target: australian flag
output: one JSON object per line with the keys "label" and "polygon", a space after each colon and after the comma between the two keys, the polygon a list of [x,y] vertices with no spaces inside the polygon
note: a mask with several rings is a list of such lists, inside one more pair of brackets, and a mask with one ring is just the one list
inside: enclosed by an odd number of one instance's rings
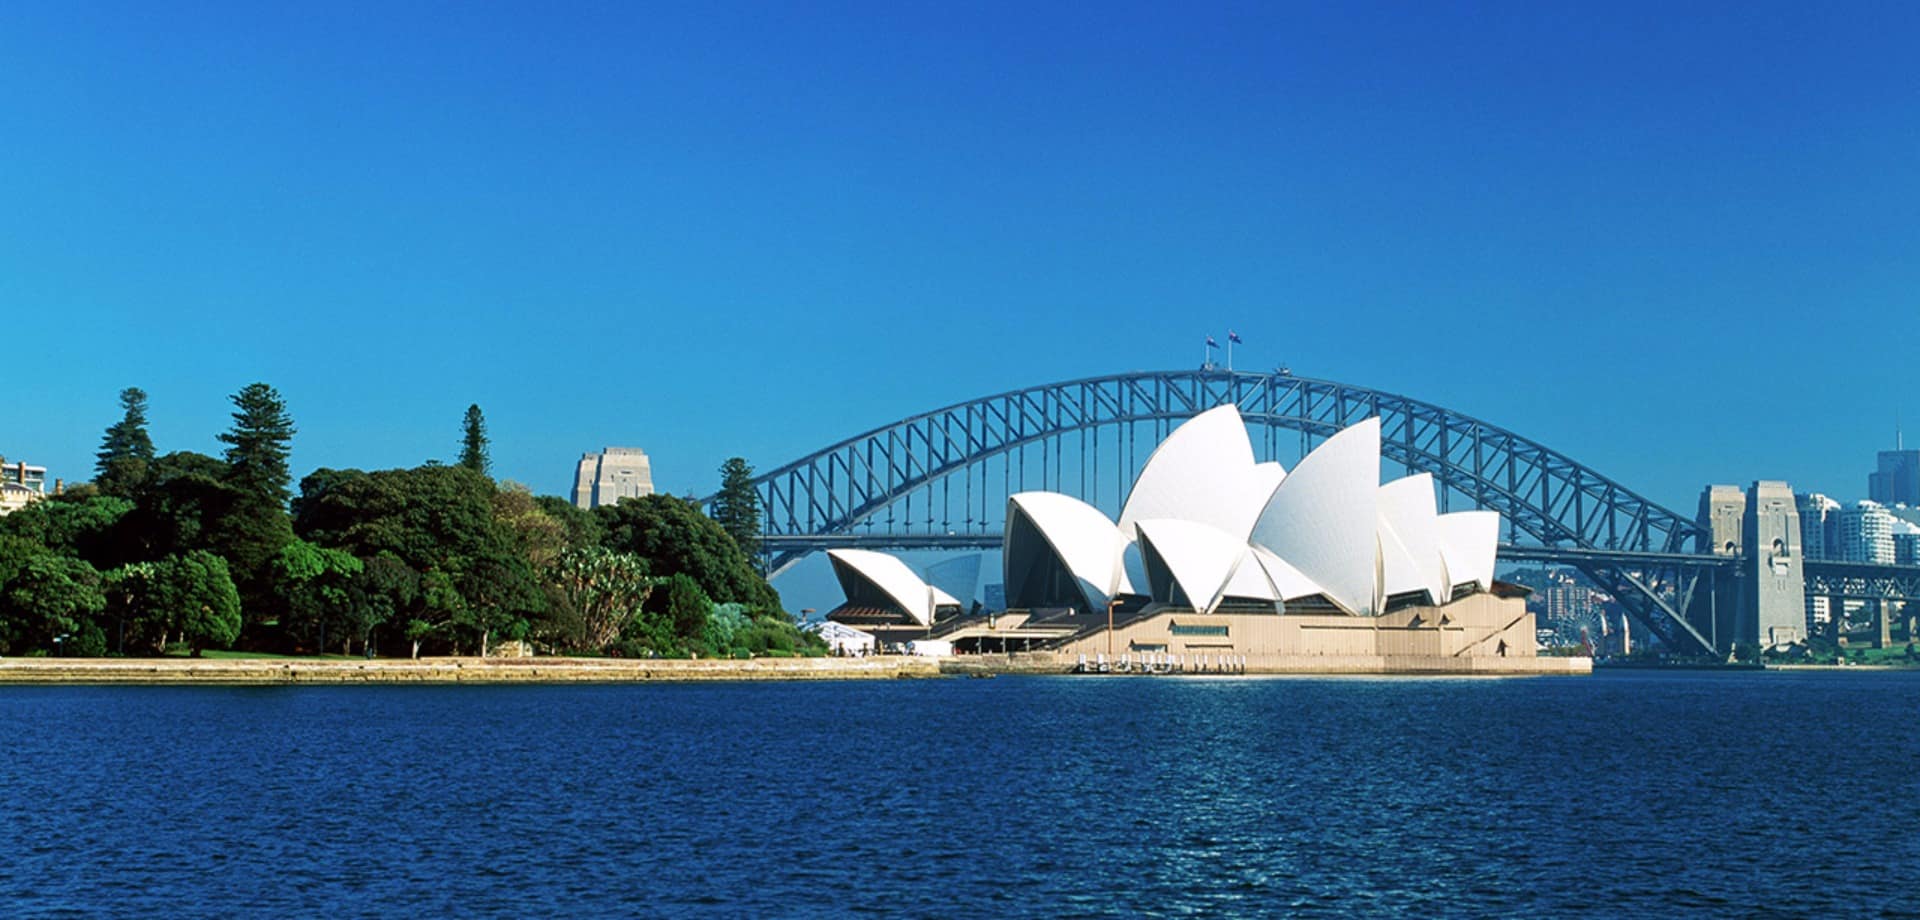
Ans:
{"label": "australian flag", "polygon": [[1207,348],[1218,348],[1219,346],[1215,338],[1210,335],[1206,337],[1205,343]]}
{"label": "australian flag", "polygon": [[1240,336],[1236,333],[1230,330],[1228,334],[1228,339],[1231,344],[1244,344]]}

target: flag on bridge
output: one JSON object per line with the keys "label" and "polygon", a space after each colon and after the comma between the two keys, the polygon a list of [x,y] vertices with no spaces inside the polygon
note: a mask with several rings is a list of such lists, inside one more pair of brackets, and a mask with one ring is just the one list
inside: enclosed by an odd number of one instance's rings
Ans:
{"label": "flag on bridge", "polygon": [[1237,333],[1230,330],[1228,334],[1228,341],[1233,344],[1244,344],[1241,338]]}
{"label": "flag on bridge", "polygon": [[1217,342],[1213,336],[1210,335],[1206,337],[1205,342],[1207,348],[1218,348],[1219,346]]}

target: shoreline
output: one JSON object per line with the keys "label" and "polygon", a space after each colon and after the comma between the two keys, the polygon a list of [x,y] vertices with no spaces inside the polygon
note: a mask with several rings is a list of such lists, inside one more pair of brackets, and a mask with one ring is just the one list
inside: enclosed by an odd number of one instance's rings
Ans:
{"label": "shoreline", "polygon": [[[938,658],[897,655],[854,658],[673,659],[440,657],[417,659],[197,659],[185,658],[101,659],[0,658],[0,685],[179,685],[532,684],[914,679],[1074,674],[1074,663],[1061,656],[1036,653]],[[1183,674],[1174,676],[1459,676],[1490,677],[1579,676],[1608,671],[1683,670],[1687,668],[1596,666],[1588,659],[1527,658],[1467,659],[1414,656],[1255,656],[1244,670],[1226,674]],[[1920,668],[1880,665],[1775,665],[1759,668],[1717,668],[1709,670],[1797,672],[1845,671],[1920,672]]]}
{"label": "shoreline", "polygon": [[463,657],[355,660],[299,659],[0,659],[0,685],[76,684],[117,685],[468,684],[532,684],[726,681],[892,679],[931,678],[941,676],[937,659],[878,655],[871,658],[645,659],[522,658],[518,659]]}

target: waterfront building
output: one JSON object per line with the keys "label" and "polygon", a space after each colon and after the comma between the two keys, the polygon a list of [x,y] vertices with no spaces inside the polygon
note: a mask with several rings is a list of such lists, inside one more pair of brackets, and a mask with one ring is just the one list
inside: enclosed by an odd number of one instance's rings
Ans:
{"label": "waterfront building", "polygon": [[881,552],[853,549],[834,549],[827,555],[847,601],[827,614],[828,621],[861,630],[886,646],[927,638],[934,625],[955,618],[963,611],[960,601],[948,592],[928,583],[897,557]]}
{"label": "waterfront building", "polygon": [[607,447],[600,453],[585,453],[577,465],[571,500],[578,507],[585,509],[614,504],[623,498],[636,498],[654,494],[649,458],[641,448]]}
{"label": "waterfront building", "polygon": [[[1128,654],[1219,661],[1224,656],[1258,668],[1288,668],[1336,655],[1350,667],[1390,668],[1383,662],[1415,660],[1446,670],[1485,667],[1484,658],[1533,658],[1538,641],[1523,589],[1493,580],[1500,519],[1493,511],[1437,513],[1435,485],[1426,473],[1380,483],[1380,421],[1370,418],[1332,435],[1293,469],[1256,461],[1238,408],[1228,405],[1204,412],[1175,429],[1148,458],[1117,520],[1073,496],[1047,492],[1019,492],[1008,499],[1002,562],[1006,613],[965,619],[928,632],[964,651],[1050,650],[1061,655]],[[876,585],[887,581],[878,563],[839,549],[830,554],[852,607],[870,605]],[[891,607],[918,619],[924,588],[899,564]]]}
{"label": "waterfront building", "polygon": [[1920,450],[1904,449],[1897,439],[1896,450],[1878,452],[1878,470],[1869,475],[1869,500],[1889,505],[1894,504],[1920,505]]}
{"label": "waterfront building", "polygon": [[1838,514],[1836,531],[1840,552],[1839,558],[1844,561],[1880,564],[1892,564],[1894,560],[1894,549],[1892,536],[1894,517],[1882,504],[1871,500],[1862,500],[1841,509]]}
{"label": "waterfront building", "polygon": [[47,492],[46,486],[47,470],[42,466],[32,466],[22,462],[8,463],[0,457],[0,517],[8,514],[44,497]]}

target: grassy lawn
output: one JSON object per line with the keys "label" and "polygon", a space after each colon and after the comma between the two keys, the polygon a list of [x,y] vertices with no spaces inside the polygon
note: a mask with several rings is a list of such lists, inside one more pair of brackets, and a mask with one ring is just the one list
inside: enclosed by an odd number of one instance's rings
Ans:
{"label": "grassy lawn", "polygon": [[1859,648],[1849,649],[1847,657],[1851,661],[1863,664],[1910,665],[1906,657],[1904,643],[1900,643],[1888,649],[1869,649]]}

